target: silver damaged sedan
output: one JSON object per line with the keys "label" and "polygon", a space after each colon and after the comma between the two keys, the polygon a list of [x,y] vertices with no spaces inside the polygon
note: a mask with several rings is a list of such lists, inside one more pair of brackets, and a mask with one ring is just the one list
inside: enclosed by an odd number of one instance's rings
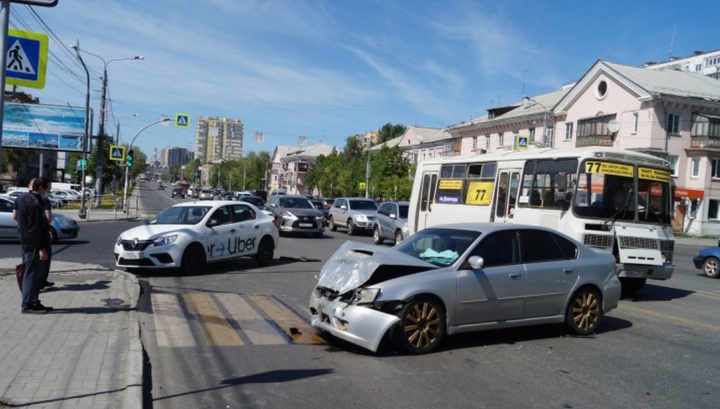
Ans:
{"label": "silver damaged sedan", "polygon": [[622,289],[614,271],[615,261],[612,255],[591,249],[561,233],[543,227],[508,224],[465,223],[432,227],[420,231],[393,248],[387,248],[349,242],[340,247],[324,266],[310,300],[311,324],[321,334],[334,336],[375,352],[385,335],[401,350],[414,354],[428,353],[436,349],[446,335],[490,329],[554,323],[564,324],[570,333],[580,335],[592,334],[596,330],[604,314],[617,307]]}

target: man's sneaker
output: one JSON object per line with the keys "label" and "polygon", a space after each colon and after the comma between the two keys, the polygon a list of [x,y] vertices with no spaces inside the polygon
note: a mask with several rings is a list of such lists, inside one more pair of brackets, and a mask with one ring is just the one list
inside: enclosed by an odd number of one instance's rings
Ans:
{"label": "man's sneaker", "polygon": [[35,304],[21,310],[22,314],[44,314],[53,309],[50,307],[46,307],[41,304]]}
{"label": "man's sneaker", "polygon": [[46,281],[43,285],[42,287],[44,288],[51,287],[52,287],[56,284],[53,282]]}

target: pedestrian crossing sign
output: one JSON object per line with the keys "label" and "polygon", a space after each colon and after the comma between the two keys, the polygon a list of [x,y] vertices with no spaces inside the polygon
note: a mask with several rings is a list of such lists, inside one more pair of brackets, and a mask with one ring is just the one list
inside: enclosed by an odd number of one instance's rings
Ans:
{"label": "pedestrian crossing sign", "polygon": [[175,115],[175,126],[178,128],[189,128],[190,126],[190,122],[189,115],[187,114],[181,114],[179,113]]}
{"label": "pedestrian crossing sign", "polygon": [[516,150],[527,150],[529,146],[529,137],[526,135],[516,135],[516,141],[515,145]]}
{"label": "pedestrian crossing sign", "polygon": [[110,160],[119,161],[125,161],[126,155],[126,148],[123,146],[120,146],[114,145],[110,147],[110,153],[109,158]]}
{"label": "pedestrian crossing sign", "polygon": [[48,37],[44,34],[12,29],[8,29],[8,33],[5,52],[6,76],[6,84],[10,84],[35,88],[44,88],[45,82],[48,47]]}

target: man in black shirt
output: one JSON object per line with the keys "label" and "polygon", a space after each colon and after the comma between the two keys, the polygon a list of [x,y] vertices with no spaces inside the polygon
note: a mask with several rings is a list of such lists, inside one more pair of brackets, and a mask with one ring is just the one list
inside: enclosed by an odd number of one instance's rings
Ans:
{"label": "man in black shirt", "polygon": [[49,256],[48,252],[49,244],[49,224],[45,214],[42,195],[49,193],[46,189],[50,185],[47,179],[42,176],[31,181],[30,187],[31,191],[21,196],[18,200],[18,223],[23,256],[26,267],[22,288],[22,313],[45,313],[53,309],[40,304],[39,293],[45,279],[45,263]]}

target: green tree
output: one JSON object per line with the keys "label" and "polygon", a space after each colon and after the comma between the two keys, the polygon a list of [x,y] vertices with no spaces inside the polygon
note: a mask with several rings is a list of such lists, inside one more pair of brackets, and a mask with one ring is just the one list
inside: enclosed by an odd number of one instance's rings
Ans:
{"label": "green tree", "polygon": [[391,123],[387,123],[380,128],[378,132],[378,138],[377,143],[380,144],[386,142],[399,136],[405,133],[407,128],[403,125],[398,124],[393,126]]}

